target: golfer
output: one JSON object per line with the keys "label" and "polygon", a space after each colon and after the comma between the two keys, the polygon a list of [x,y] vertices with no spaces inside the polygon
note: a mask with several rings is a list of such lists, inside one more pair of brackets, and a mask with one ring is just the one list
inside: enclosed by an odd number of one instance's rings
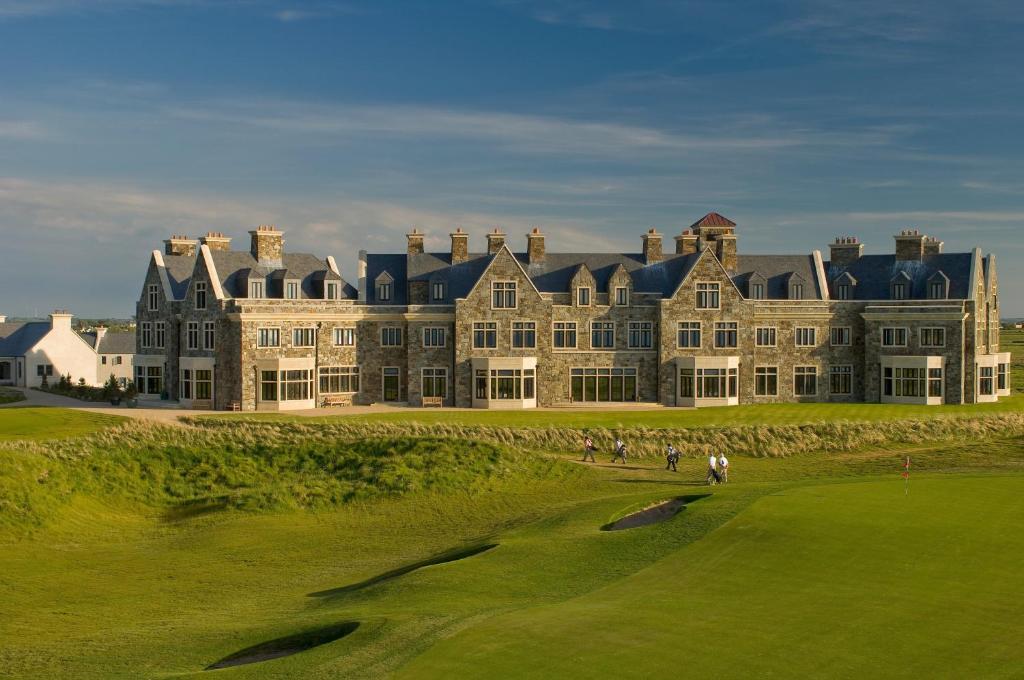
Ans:
{"label": "golfer", "polygon": [[620,458],[625,465],[627,461],[626,445],[618,437],[615,442],[615,451],[611,462],[613,463]]}
{"label": "golfer", "polygon": [[728,471],[729,463],[724,453],[721,453],[718,458],[718,473],[721,483],[728,483]]}
{"label": "golfer", "polygon": [[593,442],[589,435],[585,435],[584,440],[584,453],[583,462],[587,461],[588,457],[591,462],[596,462],[593,453],[595,449]]}
{"label": "golfer", "polygon": [[720,481],[717,470],[716,471],[717,460],[716,456],[712,453],[709,458],[709,465],[705,481],[709,485],[714,485]]}
{"label": "golfer", "polygon": [[677,464],[679,457],[679,452],[670,443],[667,447],[667,463],[666,470],[671,470],[677,473]]}

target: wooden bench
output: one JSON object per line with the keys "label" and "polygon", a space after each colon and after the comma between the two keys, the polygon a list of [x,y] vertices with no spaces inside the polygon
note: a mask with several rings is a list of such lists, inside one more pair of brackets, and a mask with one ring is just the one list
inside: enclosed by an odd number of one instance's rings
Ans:
{"label": "wooden bench", "polygon": [[212,410],[213,406],[212,401],[207,399],[197,399],[192,401],[191,408],[198,410]]}
{"label": "wooden bench", "polygon": [[231,401],[225,408],[225,410],[232,411],[241,411],[241,406],[239,401]]}
{"label": "wooden bench", "polygon": [[351,395],[328,395],[323,398],[322,405],[324,407],[349,406],[352,404],[352,399]]}
{"label": "wooden bench", "polygon": [[443,403],[444,401],[443,397],[436,396],[432,397],[422,397],[422,407],[443,407]]}

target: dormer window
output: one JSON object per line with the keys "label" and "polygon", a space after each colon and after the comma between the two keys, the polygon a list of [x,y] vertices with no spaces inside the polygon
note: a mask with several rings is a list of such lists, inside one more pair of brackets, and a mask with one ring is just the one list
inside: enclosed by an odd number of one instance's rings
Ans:
{"label": "dormer window", "polygon": [[949,281],[942,271],[937,271],[928,281],[928,295],[929,299],[948,299]]}
{"label": "dormer window", "polygon": [[591,302],[591,288],[587,287],[577,287],[577,306],[590,306]]}
{"label": "dormer window", "polygon": [[840,300],[850,300],[852,296],[851,285],[844,283],[838,285],[837,290],[837,298]]}
{"label": "dormer window", "polygon": [[891,281],[890,288],[891,299],[896,300],[904,300],[909,298],[910,288],[910,280],[906,272],[901,272]]}
{"label": "dormer window", "polygon": [[444,300],[446,295],[445,284],[443,281],[434,281],[431,286],[431,299],[436,302]]}
{"label": "dormer window", "polygon": [[286,299],[299,299],[299,283],[295,281],[287,281],[285,287],[285,295]]}
{"label": "dormer window", "polygon": [[854,288],[857,282],[855,278],[848,272],[844,272],[839,278],[835,286],[835,292],[837,300],[852,300],[854,296]]}
{"label": "dormer window", "polygon": [[803,284],[798,282],[790,283],[789,294],[789,299],[804,299],[804,288]]}
{"label": "dormer window", "polygon": [[621,307],[626,307],[629,303],[629,288],[624,286],[620,286],[615,289],[615,304]]}
{"label": "dormer window", "polygon": [[259,299],[264,297],[264,282],[260,281],[251,281],[250,286],[249,297],[255,299]]}
{"label": "dormer window", "polygon": [[751,298],[759,300],[765,299],[765,287],[764,283],[759,282],[751,284]]}
{"label": "dormer window", "polygon": [[195,288],[194,305],[196,310],[202,310],[206,309],[207,293],[207,284],[204,282],[197,282]]}
{"label": "dormer window", "polygon": [[325,288],[325,299],[329,299],[333,300],[338,298],[338,284],[333,282],[327,282]]}
{"label": "dormer window", "polygon": [[377,297],[379,302],[387,302],[391,300],[392,296],[392,282],[383,282],[378,284],[377,289]]}

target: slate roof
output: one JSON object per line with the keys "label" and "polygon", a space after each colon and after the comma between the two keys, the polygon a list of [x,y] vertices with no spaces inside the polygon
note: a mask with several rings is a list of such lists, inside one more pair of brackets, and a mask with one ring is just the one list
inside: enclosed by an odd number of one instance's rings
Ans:
{"label": "slate roof", "polygon": [[741,255],[737,255],[737,273],[733,276],[733,280],[744,295],[749,297],[748,282],[755,271],[766,279],[766,299],[788,299],[788,285],[791,274],[798,274],[805,280],[804,299],[822,299],[822,292],[818,287],[813,256],[809,255]]}
{"label": "slate roof", "polygon": [[832,266],[830,262],[825,263],[826,276],[830,283],[847,271],[858,281],[853,290],[852,300],[887,300],[891,298],[890,282],[899,272],[906,272],[910,281],[910,291],[907,299],[927,299],[927,282],[937,271],[942,271],[949,280],[948,299],[965,299],[969,296],[972,253],[944,253],[927,256],[921,261],[897,261],[894,254],[884,255],[865,255],[846,267]]}
{"label": "slate roof", "polygon": [[232,297],[248,297],[248,281],[264,279],[267,292],[273,290],[269,285],[270,281],[279,281],[286,277],[300,280],[300,297],[304,299],[320,299],[322,295],[316,284],[326,279],[342,282],[342,297],[347,298],[354,298],[358,292],[342,278],[332,273],[326,262],[311,254],[301,253],[284,253],[280,267],[268,267],[261,265],[248,251],[212,251],[211,255],[225,295]]}
{"label": "slate roof", "polygon": [[136,334],[132,332],[108,332],[104,336],[100,346],[96,347],[96,333],[80,333],[81,337],[100,354],[136,354]]}
{"label": "slate roof", "polygon": [[174,299],[183,299],[187,292],[190,280],[194,269],[196,256],[170,255],[163,254],[163,259],[171,287]]}
{"label": "slate roof", "polygon": [[23,356],[37,344],[51,329],[51,324],[47,321],[40,322],[0,323],[0,356],[11,357]]}

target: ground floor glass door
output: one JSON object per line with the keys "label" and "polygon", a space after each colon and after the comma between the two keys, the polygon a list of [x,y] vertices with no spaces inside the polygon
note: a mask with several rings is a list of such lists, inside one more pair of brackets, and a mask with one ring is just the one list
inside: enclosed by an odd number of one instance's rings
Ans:
{"label": "ground floor glass door", "polygon": [[383,374],[382,397],[383,401],[400,401],[400,369],[397,367],[384,367],[382,370]]}

